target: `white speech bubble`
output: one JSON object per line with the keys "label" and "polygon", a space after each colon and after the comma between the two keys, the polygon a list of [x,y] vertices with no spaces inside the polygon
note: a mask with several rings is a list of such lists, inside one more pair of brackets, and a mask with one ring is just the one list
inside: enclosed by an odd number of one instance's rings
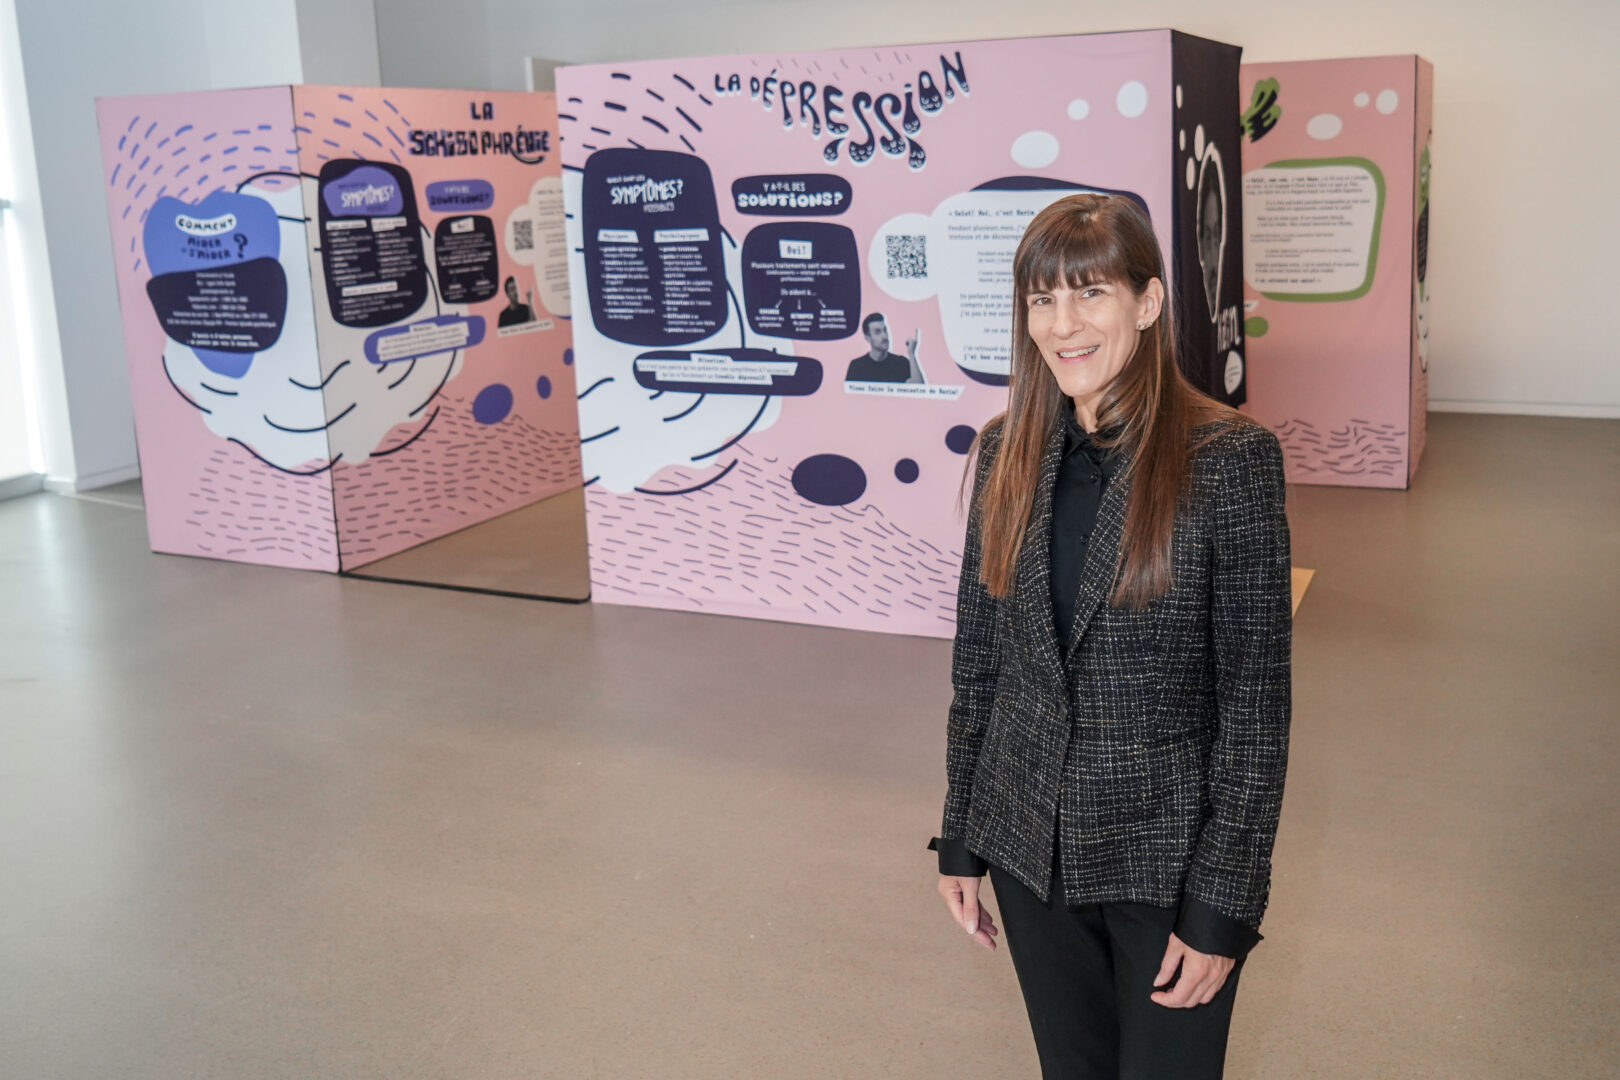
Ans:
{"label": "white speech bubble", "polygon": [[1380,207],[1380,178],[1363,165],[1334,163],[1295,167],[1268,166],[1245,174],[1243,192],[1244,239],[1243,250],[1245,280],[1257,291],[1277,296],[1312,296],[1355,293],[1370,283],[1370,259]]}
{"label": "white speech bubble", "polygon": [[[869,273],[883,291],[897,300],[915,302],[937,296],[946,347],[955,362],[966,371],[1005,377],[1010,371],[1009,350],[1013,288],[1011,259],[1030,220],[1045,206],[1065,196],[1093,189],[1064,187],[1029,190],[976,190],[949,196],[929,215],[908,212],[890,219],[874,233],[868,252]],[[919,238],[924,259],[890,263],[891,243],[915,254]],[[919,275],[916,266],[927,267]]]}
{"label": "white speech bubble", "polygon": [[558,176],[539,178],[532,187],[527,201],[511,211],[504,226],[503,241],[507,255],[513,262],[532,268],[540,303],[552,315],[568,315],[571,305],[568,272],[567,231],[565,227],[562,180]]}

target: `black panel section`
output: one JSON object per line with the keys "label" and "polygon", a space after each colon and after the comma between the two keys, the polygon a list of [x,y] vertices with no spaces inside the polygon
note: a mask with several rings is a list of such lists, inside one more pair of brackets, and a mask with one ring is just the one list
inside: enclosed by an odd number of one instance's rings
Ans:
{"label": "black panel section", "polygon": [[1242,48],[1177,32],[1172,32],[1172,93],[1180,99],[1173,111],[1172,140],[1175,201],[1172,264],[1177,287],[1177,317],[1182,332],[1184,369],[1192,383],[1221,401],[1237,406],[1246,400],[1246,366],[1243,336],[1242,228],[1239,69]]}

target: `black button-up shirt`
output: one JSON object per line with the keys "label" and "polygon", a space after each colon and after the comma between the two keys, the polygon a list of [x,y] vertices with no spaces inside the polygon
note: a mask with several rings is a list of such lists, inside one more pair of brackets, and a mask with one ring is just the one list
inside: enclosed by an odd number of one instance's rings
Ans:
{"label": "black button-up shirt", "polygon": [[[1069,408],[1064,408],[1064,450],[1053,489],[1051,515],[1050,578],[1054,625],[1060,649],[1065,651],[1073,625],[1081,573],[1103,493],[1119,469],[1119,457],[1097,446]],[[1201,902],[1183,903],[1175,931],[1190,947],[1206,953],[1235,957],[1245,955],[1263,936]],[[987,872],[987,862],[967,849],[960,839],[933,838],[927,847],[938,852],[939,874],[954,876],[981,876]]]}
{"label": "black button-up shirt", "polygon": [[1065,409],[1064,449],[1052,495],[1050,562],[1051,599],[1057,639],[1061,650],[1065,649],[1072,629],[1081,574],[1103,492],[1118,468],[1118,456],[1101,450],[1075,418],[1072,409]]}

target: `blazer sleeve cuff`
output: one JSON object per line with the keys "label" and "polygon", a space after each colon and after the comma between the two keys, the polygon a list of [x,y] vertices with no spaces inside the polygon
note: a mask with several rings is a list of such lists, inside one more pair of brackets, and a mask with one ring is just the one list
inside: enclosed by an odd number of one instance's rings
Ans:
{"label": "blazer sleeve cuff", "polygon": [[1257,930],[1221,912],[1207,902],[1185,895],[1180,904],[1174,930],[1175,935],[1193,949],[1203,953],[1241,959],[1264,938]]}
{"label": "blazer sleeve cuff", "polygon": [[938,855],[939,873],[946,876],[969,877],[984,876],[987,872],[988,864],[985,860],[969,851],[962,840],[935,837],[928,842],[927,849],[937,851]]}

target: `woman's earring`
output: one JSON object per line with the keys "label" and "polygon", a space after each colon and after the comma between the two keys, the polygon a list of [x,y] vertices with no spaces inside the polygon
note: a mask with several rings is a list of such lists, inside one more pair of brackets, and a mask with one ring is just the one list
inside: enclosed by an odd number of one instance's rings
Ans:
{"label": "woman's earring", "polygon": [[1148,324],[1142,323],[1138,323],[1136,328],[1139,332],[1145,330]]}

